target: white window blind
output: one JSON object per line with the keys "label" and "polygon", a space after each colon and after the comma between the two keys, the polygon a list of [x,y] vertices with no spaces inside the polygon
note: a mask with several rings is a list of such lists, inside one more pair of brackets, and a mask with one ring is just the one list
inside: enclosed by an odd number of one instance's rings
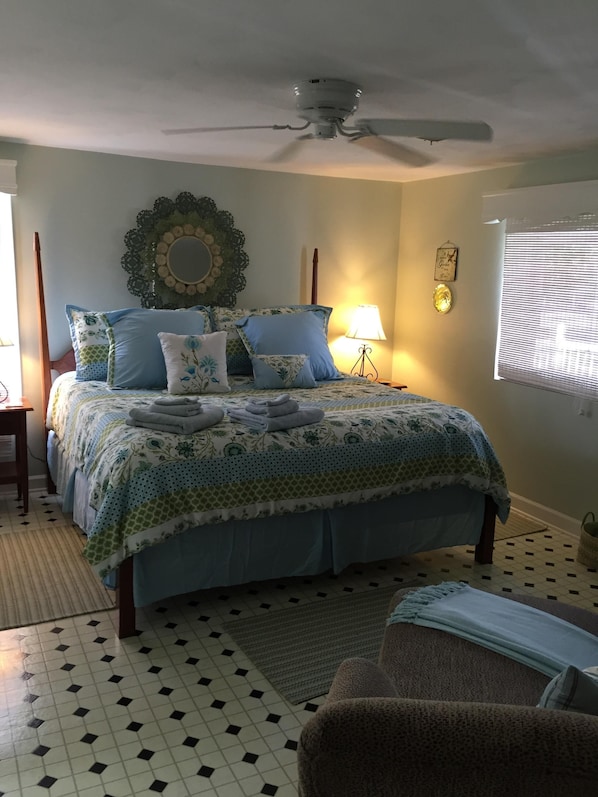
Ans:
{"label": "white window blind", "polygon": [[[0,348],[0,377],[8,389],[11,397],[19,398],[22,394],[22,378],[19,339],[19,324],[16,283],[15,251],[13,233],[12,201],[11,196],[17,194],[16,171],[16,160],[0,160],[0,330],[0,334],[9,338],[14,345]],[[0,459],[3,454],[0,449]]]}
{"label": "white window blind", "polygon": [[496,374],[499,378],[582,397],[598,399],[598,214],[586,213],[578,216],[544,222],[507,218],[501,307],[497,352]]}

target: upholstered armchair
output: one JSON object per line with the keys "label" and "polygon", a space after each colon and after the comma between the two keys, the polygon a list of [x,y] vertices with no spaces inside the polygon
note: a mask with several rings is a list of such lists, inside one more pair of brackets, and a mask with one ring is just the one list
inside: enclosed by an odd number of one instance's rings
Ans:
{"label": "upholstered armchair", "polygon": [[[362,659],[349,659],[340,664],[326,701],[302,729],[298,752],[300,797],[523,797],[594,797],[598,794],[598,716],[536,707],[550,678],[513,660],[442,631],[401,622],[386,627],[378,664]],[[598,636],[598,615],[553,601],[523,597],[511,597],[558,616]],[[401,600],[407,589],[395,594],[390,610]]]}

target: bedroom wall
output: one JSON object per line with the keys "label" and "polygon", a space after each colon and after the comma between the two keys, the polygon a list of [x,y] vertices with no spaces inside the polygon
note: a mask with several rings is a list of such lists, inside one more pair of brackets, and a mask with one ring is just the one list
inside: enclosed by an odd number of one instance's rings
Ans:
{"label": "bedroom wall", "polygon": [[[561,525],[576,524],[590,507],[596,511],[598,405],[590,418],[577,415],[572,398],[493,380],[494,349],[500,285],[500,243],[497,229],[480,224],[482,193],[527,185],[598,178],[598,161],[594,155],[538,161],[526,165],[402,185],[188,165],[168,162],[0,143],[0,158],[16,159],[19,194],[13,201],[24,389],[37,411],[29,416],[30,444],[34,457],[43,457],[43,433],[32,237],[37,229],[41,238],[52,357],[59,356],[70,343],[63,305],[69,302],[96,309],[140,304],[126,289],[126,274],[120,265],[125,231],[135,226],[136,214],[162,195],[174,197],[181,189],[212,197],[218,206],[232,213],[236,226],[245,233],[250,265],[246,272],[248,284],[237,304],[254,305],[309,300],[308,276],[314,246],[320,251],[320,301],[334,306],[329,335],[338,366],[349,370],[356,357],[356,342],[343,338],[353,307],[360,302],[379,304],[388,341],[375,344],[374,354],[380,373],[408,383],[410,390],[466,407],[484,424],[503,462],[512,493],[525,498],[523,507],[534,514],[535,503],[565,516]],[[448,238],[460,247],[454,309],[443,317],[431,307],[435,251]],[[32,474],[43,473],[41,459],[31,459]]]}
{"label": "bedroom wall", "polygon": [[[488,433],[505,468],[514,503],[529,513],[576,531],[586,510],[598,511],[598,403],[592,403],[592,417],[578,416],[573,397],[493,379],[498,312],[500,307],[501,241],[500,226],[481,223],[482,194],[513,188],[598,178],[598,160],[595,153],[531,162],[525,165],[403,185],[393,368],[393,379],[405,381],[412,391],[467,408],[477,417]],[[453,309],[446,315],[437,314],[432,303],[436,249],[449,239],[459,247],[457,278],[451,285],[454,299]]]}
{"label": "bedroom wall", "polygon": [[[36,409],[28,419],[32,474],[43,474],[44,435],[40,377],[35,266],[32,244],[34,231],[40,233],[51,357],[60,357],[71,344],[63,306],[69,303],[100,310],[141,304],[126,291],[127,273],[121,268],[125,233],[136,225],[137,212],[151,207],[158,196],[175,197],[181,190],[212,198],[220,209],[228,210],[246,238],[245,249],[249,257],[246,288],[237,298],[238,307],[310,301],[310,274],[314,246],[319,250],[319,302],[334,306],[328,338],[338,367],[349,370],[356,358],[357,342],[343,337],[355,304],[378,303],[389,339],[394,322],[401,186],[390,183],[290,175],[267,172],[195,165],[23,145],[0,143],[0,158],[17,160],[18,195],[13,202],[19,312],[24,391]],[[376,343],[376,361],[382,375],[390,375],[392,341]]]}

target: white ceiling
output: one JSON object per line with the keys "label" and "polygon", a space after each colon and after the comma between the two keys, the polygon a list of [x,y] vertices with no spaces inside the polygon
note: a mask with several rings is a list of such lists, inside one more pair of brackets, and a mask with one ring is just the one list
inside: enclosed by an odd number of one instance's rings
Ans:
{"label": "white ceiling", "polygon": [[[449,175],[598,147],[598,0],[362,0],[101,0],[2,0],[0,7],[0,140],[196,163],[357,178],[403,181]],[[437,157],[436,163],[418,169],[394,162],[338,139],[306,142],[291,161],[279,164],[267,160],[299,134],[288,131],[257,130],[165,136],[163,129],[229,125],[298,124],[292,88],[295,81],[314,78],[340,78],[358,83],[364,91],[356,117],[430,118],[486,121],[494,130],[493,142],[442,142],[432,145],[418,139],[393,139]]]}

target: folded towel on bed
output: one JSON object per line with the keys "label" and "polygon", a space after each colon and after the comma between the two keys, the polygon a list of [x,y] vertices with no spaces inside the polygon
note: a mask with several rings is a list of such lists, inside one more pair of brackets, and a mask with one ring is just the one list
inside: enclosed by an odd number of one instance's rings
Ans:
{"label": "folded towel on bed", "polygon": [[135,408],[130,410],[126,423],[132,426],[138,426],[155,430],[178,434],[190,434],[216,424],[220,422],[224,416],[224,412],[220,407],[205,405],[200,413],[187,417],[170,416],[163,413],[157,413]]}
{"label": "folded towel on bed", "polygon": [[258,406],[265,407],[269,407],[278,406],[285,403],[291,399],[290,393],[283,393],[272,399],[250,399],[248,403]]}
{"label": "folded towel on bed", "polygon": [[257,404],[252,402],[248,402],[245,408],[247,411],[255,415],[260,415],[270,417],[279,417],[296,412],[300,409],[298,402],[294,400],[290,399],[283,403],[267,406]]}
{"label": "folded towel on bed", "polygon": [[199,397],[183,396],[161,396],[155,399],[154,403],[161,406],[165,406],[169,407],[181,405],[195,405],[199,403]]}
{"label": "folded towel on bed", "polygon": [[286,415],[277,417],[270,417],[266,415],[254,414],[243,409],[229,408],[227,411],[229,416],[232,421],[239,422],[259,431],[269,432],[281,430],[320,422],[324,416],[324,411],[316,407],[308,407]]}
{"label": "folded towel on bed", "polygon": [[169,416],[188,417],[196,415],[203,411],[202,404],[198,401],[192,403],[180,404],[173,404],[171,405],[159,403],[156,401],[149,406],[148,411],[154,413],[158,413]]}
{"label": "folded towel on bed", "polygon": [[598,638],[586,631],[560,618],[527,605],[470,587],[463,582],[444,582],[440,584],[423,587],[407,594],[393,611],[386,623],[407,622],[442,630],[497,652],[553,678],[570,664],[582,669],[597,661]]}

